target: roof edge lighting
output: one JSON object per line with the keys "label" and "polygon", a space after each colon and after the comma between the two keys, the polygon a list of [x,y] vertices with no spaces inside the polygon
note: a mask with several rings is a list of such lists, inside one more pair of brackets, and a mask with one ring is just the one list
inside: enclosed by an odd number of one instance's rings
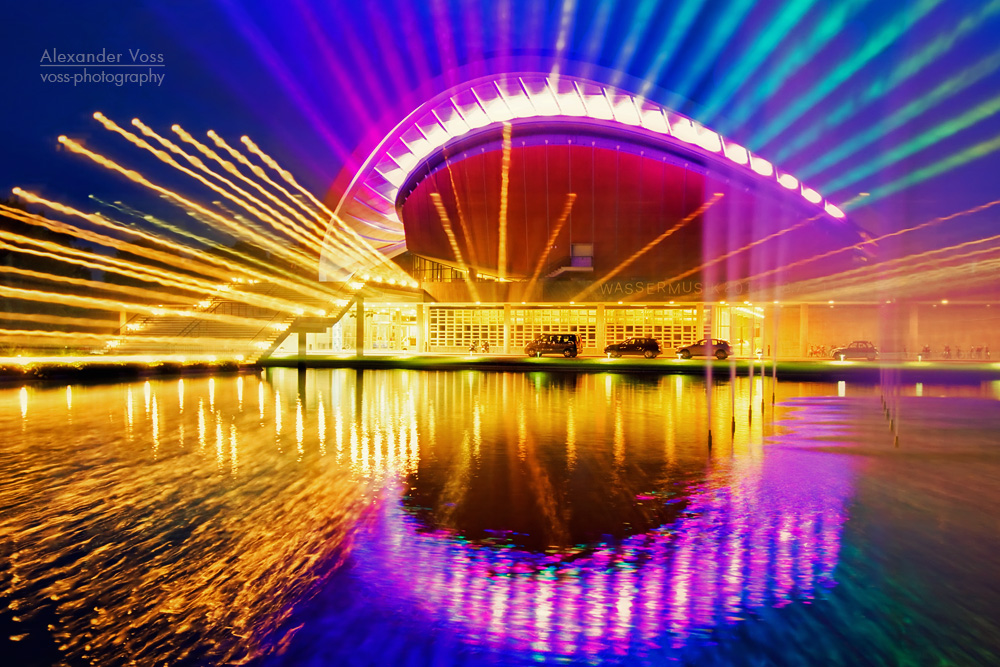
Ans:
{"label": "roof edge lighting", "polygon": [[[435,96],[406,116],[372,151],[352,179],[334,212],[339,216],[353,200],[364,203],[364,192],[377,192],[389,202],[397,201],[399,191],[427,157],[437,153],[450,143],[485,127],[538,118],[562,118],[576,122],[588,120],[605,125],[616,124],[633,132],[646,133],[657,141],[682,143],[686,150],[704,151],[707,155],[744,169],[753,179],[770,181],[788,190],[798,190],[803,198],[833,218],[843,219],[846,213],[815,190],[804,185],[793,175],[776,169],[772,163],[692,119],[622,89],[577,77],[539,73],[512,73],[463,82]],[[402,223],[393,212],[377,222],[383,229],[388,222],[397,233],[403,233]]]}

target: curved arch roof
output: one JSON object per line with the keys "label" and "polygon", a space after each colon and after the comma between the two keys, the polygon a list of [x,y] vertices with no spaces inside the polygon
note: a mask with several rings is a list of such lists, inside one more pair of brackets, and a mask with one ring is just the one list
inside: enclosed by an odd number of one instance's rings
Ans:
{"label": "curved arch roof", "polygon": [[[370,153],[352,179],[333,212],[389,257],[405,249],[404,233],[397,206],[401,188],[420,167],[439,151],[476,133],[523,120],[545,118],[623,129],[643,134],[649,140],[675,146],[745,172],[748,177],[770,183],[813,206],[832,221],[846,218],[842,210],[815,190],[765,159],[692,119],[618,88],[579,77],[537,73],[516,73],[467,81],[435,96],[406,116]],[[321,277],[334,271],[337,263],[324,252],[320,267]]]}

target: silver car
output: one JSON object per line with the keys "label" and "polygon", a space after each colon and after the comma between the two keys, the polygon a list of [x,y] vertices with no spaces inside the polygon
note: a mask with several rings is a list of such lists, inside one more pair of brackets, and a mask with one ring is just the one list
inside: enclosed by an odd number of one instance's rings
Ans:
{"label": "silver car", "polygon": [[832,356],[833,360],[860,359],[865,359],[869,361],[874,361],[878,356],[878,351],[875,345],[869,341],[853,341],[849,345],[833,349]]}

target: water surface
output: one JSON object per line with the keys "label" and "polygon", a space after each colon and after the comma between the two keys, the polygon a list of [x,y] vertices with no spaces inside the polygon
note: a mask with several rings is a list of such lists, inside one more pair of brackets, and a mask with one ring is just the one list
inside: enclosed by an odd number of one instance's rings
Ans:
{"label": "water surface", "polygon": [[0,389],[0,524],[5,646],[20,664],[394,664],[993,664],[1000,653],[1000,594],[994,569],[999,546],[1000,403],[996,385],[893,387],[894,442],[878,387],[719,378],[708,387],[702,378],[581,374],[316,370],[274,370],[265,374],[104,385]]}

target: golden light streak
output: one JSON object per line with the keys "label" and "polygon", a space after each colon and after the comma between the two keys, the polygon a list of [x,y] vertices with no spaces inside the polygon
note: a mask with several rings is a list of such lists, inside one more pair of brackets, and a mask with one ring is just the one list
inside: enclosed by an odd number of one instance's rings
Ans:
{"label": "golden light streak", "polygon": [[[135,145],[148,151],[162,161],[201,183],[218,194],[236,203],[260,220],[268,221],[268,216],[246,202],[241,200],[197,173],[181,165],[167,153],[154,147],[150,144],[133,133],[127,131],[105,117],[94,114],[95,118],[108,129],[119,134]],[[285,257],[296,257],[300,260],[310,261],[315,259],[297,249],[284,246],[274,239],[268,239]],[[244,227],[242,233],[252,233]],[[267,238],[258,234],[262,239]]]}
{"label": "golden light streak", "polygon": [[581,300],[599,288],[603,284],[629,266],[647,252],[683,227],[703,214],[724,196],[722,193],[716,193],[707,202],[703,203],[700,207],[627,258],[599,280],[594,282],[576,296],[574,300]]}
{"label": "golden light streak", "polygon": [[[77,307],[119,312],[123,310],[134,313],[153,316],[174,315],[199,320],[214,321],[233,324],[257,324],[263,328],[266,323],[261,320],[235,316],[184,310],[180,311],[169,310],[161,307],[97,297],[84,296],[55,292],[8,287],[0,284],[0,295],[27,301],[54,303]],[[177,341],[177,337],[170,339]]]}
{"label": "golden light streak", "polygon": [[747,244],[741,247],[717,257],[689,270],[673,276],[666,281],[668,284],[682,279],[743,252],[745,252],[783,235],[797,230],[823,217],[821,213],[795,224],[785,229],[779,231]]}
{"label": "golden light streak", "polygon": [[446,159],[445,164],[456,205],[459,224],[463,236],[467,241],[467,250],[469,254],[468,262],[473,266],[478,266],[474,244],[471,241],[471,235],[463,211],[461,201],[461,197],[457,189],[451,164]]}
{"label": "golden light streak", "polygon": [[234,232],[237,236],[251,240],[275,254],[295,262],[302,261],[305,256],[300,256],[268,238],[247,229],[184,197],[151,182],[137,172],[122,167],[108,158],[87,149],[75,141],[62,135],[59,140],[72,152],[85,156],[100,165],[125,176],[130,180],[146,187],[181,205],[196,211],[216,223]]}
{"label": "golden light streak", "polygon": [[[126,293],[134,296],[164,300],[164,292],[137,287],[126,286],[74,277],[40,272],[9,266],[0,266],[0,272],[42,279],[54,282],[70,284],[104,291]],[[48,258],[83,267],[96,269],[136,278],[148,282],[172,286],[182,290],[198,293],[203,290],[177,281],[162,278],[158,279],[151,275],[101,264],[101,263],[66,257],[53,253],[29,249],[0,241],[0,248],[34,256]],[[5,232],[0,231],[0,238],[8,238]]]}
{"label": "golden light streak", "polygon": [[[265,153],[247,136],[242,136],[241,141],[251,153],[255,154],[292,186],[300,192],[316,206],[323,214],[328,216],[331,221],[336,223],[359,244],[369,249],[382,260],[381,266],[390,271],[405,278],[408,282],[412,279],[396,265],[390,262],[351,227],[345,223],[309,191],[298,184],[292,174],[280,166],[275,160]],[[315,211],[311,211],[294,196],[272,180],[268,179],[271,184],[285,194],[292,201],[315,216]],[[321,219],[317,215],[317,220]]]}
{"label": "golden light streak", "polygon": [[[868,245],[876,244],[886,239],[917,231],[947,221],[986,210],[1000,204],[1000,198],[968,209],[944,216],[938,217],[912,227],[885,234],[874,238],[869,238],[862,242],[822,253],[806,258],[792,262],[783,266],[767,270],[749,277],[748,280],[752,281],[760,278],[849,251],[862,248]],[[983,239],[972,243],[982,242],[992,239]]]}
{"label": "golden light streak", "polygon": [[[133,119],[132,124],[146,136],[154,139],[170,151],[182,157],[194,166],[236,192],[238,198],[228,193],[224,196],[261,220],[265,221],[275,229],[297,240],[318,256],[313,249],[322,238],[316,235],[303,232],[293,221],[277,211],[271,206],[208,167],[201,159],[186,152],[171,141],[157,133],[137,119]],[[267,213],[261,213],[261,209]]]}
{"label": "golden light streak", "polygon": [[[0,238],[12,241],[15,245],[0,242],[0,246],[21,253],[49,258],[82,266],[126,275],[148,282],[160,282],[191,291],[199,291],[188,286],[183,280],[189,280],[206,289],[214,288],[215,284],[187,276],[126,260],[111,257],[62,245],[55,242],[36,239],[0,230]],[[45,249],[49,251],[32,250],[26,245]],[[30,271],[24,268],[19,271]]]}
{"label": "golden light streak", "polygon": [[[224,271],[200,261],[194,261],[120,240],[35,214],[27,214],[22,211],[0,204],[0,210],[23,222],[112,248],[144,257],[153,261],[160,261],[172,266],[178,266],[223,280],[230,280],[234,273],[242,273],[242,267],[230,263],[229,271]],[[20,188],[13,188],[14,194],[29,202],[43,205],[62,213],[80,217],[90,222],[115,231],[133,235],[180,252],[208,258],[211,262],[218,263],[215,259],[188,246],[177,244],[114,222],[102,216],[87,214],[75,209],[37,196]],[[82,256],[95,257],[116,266],[130,267],[136,270],[154,273],[159,270],[136,263],[78,250],[55,244],[55,248],[66,248],[65,252]]]}
{"label": "golden light streak", "polygon": [[[122,340],[122,336],[110,334],[102,334],[79,331],[54,331],[23,329],[0,329],[0,340],[19,342],[48,338],[65,342],[72,341],[78,342],[103,343]],[[193,348],[201,347],[222,352],[240,352],[247,347],[247,341],[241,338],[230,339],[224,338],[185,338],[178,340],[177,336],[143,336],[135,339],[140,342],[162,343],[176,347],[183,341],[186,350],[189,345]],[[103,355],[99,358],[89,358],[95,361],[107,361],[109,356]],[[153,357],[146,355],[137,355],[145,359],[153,360]],[[31,361],[37,361],[42,357],[30,357]],[[61,359],[65,357],[44,357],[50,359]],[[23,357],[22,362],[28,361],[28,357]]]}
{"label": "golden light streak", "polygon": [[498,253],[498,276],[500,280],[506,279],[507,253],[507,224],[509,175],[511,160],[511,146],[512,126],[510,122],[505,122],[503,126],[500,203],[499,216]]}
{"label": "golden light streak", "polygon": [[[176,123],[171,129],[185,142],[193,146],[204,155],[217,163],[227,172],[255,189],[270,200],[274,205],[278,206],[294,217],[297,221],[315,234],[320,242],[324,241],[325,231],[318,225],[301,214],[301,212],[279,198],[255,181],[249,178],[238,169],[233,163],[223,159],[220,155],[204,144],[196,139]],[[340,246],[359,261],[364,261],[365,257],[363,250],[344,238],[345,234],[335,229],[336,238]],[[262,172],[260,168],[247,162],[252,171],[255,169]]]}
{"label": "golden light streak", "polygon": [[[942,258],[934,257],[923,262],[911,263],[913,259],[954,251],[959,248],[994,240],[1000,240],[1000,234],[991,238],[959,244],[881,263],[877,265],[836,274],[830,277],[805,281],[795,286],[801,289],[807,289],[812,285],[822,286],[816,294],[824,296],[850,294],[852,289],[861,289],[864,294],[870,293],[872,283],[876,281],[885,288],[892,286],[900,287],[909,284],[925,285],[951,278],[963,273],[979,273],[975,278],[981,278],[985,281],[995,281],[995,275],[991,271],[1000,259],[996,257],[984,258],[980,256],[1000,252],[1000,248],[992,247]],[[942,265],[964,259],[970,260],[957,265]],[[902,264],[890,268],[888,264]],[[851,276],[847,274],[862,272]]]}
{"label": "golden light streak", "polygon": [[[980,244],[1000,240],[1000,234],[982,239],[974,240],[885,261],[875,265],[856,268],[815,279],[806,280],[796,284],[801,288],[815,284],[827,286],[833,281],[853,280],[855,278],[866,282],[884,277],[885,271],[901,271],[910,272],[918,270],[923,266],[932,267],[943,262],[966,258],[985,253],[996,251],[998,248],[988,248],[960,255],[942,258],[935,258],[928,261],[909,264],[915,260],[931,257]],[[875,276],[866,276],[867,273],[875,273]]]}
{"label": "golden light streak", "polygon": [[562,213],[553,228],[545,247],[536,264],[524,293],[526,297],[530,297],[532,293],[537,280],[546,262],[558,236],[568,219],[575,201],[577,197],[577,193],[568,193]]}
{"label": "golden light streak", "polygon": [[11,312],[0,312],[0,320],[27,322],[34,322],[48,324],[89,328],[101,328],[105,329],[118,327],[118,319],[99,320],[92,318],[82,318],[31,313]]}
{"label": "golden light streak", "polygon": [[438,214],[456,260],[463,272],[463,278],[474,301],[479,301],[480,299],[475,283],[471,280],[468,270],[468,266],[463,258],[460,247],[454,234],[448,214],[441,197],[439,193],[435,192],[430,194],[430,197]]}
{"label": "golden light streak", "polygon": [[[189,245],[177,245],[186,252],[195,254],[200,260],[222,266],[249,279],[272,283],[289,289],[299,294],[322,300],[338,294],[319,289],[299,276],[273,264],[202,236],[195,234],[150,215],[143,215],[118,202],[111,204],[91,195],[92,199],[102,205],[117,209],[139,218],[169,232],[203,245],[237,257],[246,264],[237,264],[215,254],[195,250]],[[95,214],[95,217],[115,225],[114,229],[139,236],[161,244],[174,242],[158,236],[145,233]],[[36,197],[37,201],[46,205],[54,204]],[[249,264],[258,268],[250,268]]]}

